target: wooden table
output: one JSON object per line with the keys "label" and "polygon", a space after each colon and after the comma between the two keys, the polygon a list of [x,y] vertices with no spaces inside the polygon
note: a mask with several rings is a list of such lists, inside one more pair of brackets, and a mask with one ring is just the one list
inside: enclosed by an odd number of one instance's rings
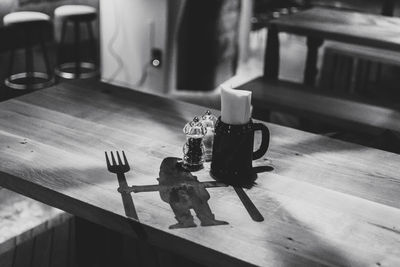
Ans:
{"label": "wooden table", "polygon": [[400,51],[400,18],[387,17],[379,15],[374,15],[348,11],[323,8],[314,8],[272,20],[268,31],[267,46],[265,55],[264,76],[273,79],[277,79],[279,72],[279,43],[278,32],[285,32],[306,36],[308,49],[306,64],[304,75],[304,83],[307,85],[314,85],[317,72],[316,64],[318,53],[318,49],[322,44],[324,39],[367,46],[375,48],[380,48],[395,51]]}
{"label": "wooden table", "polygon": [[[400,266],[400,177],[399,168],[400,156],[267,123],[272,135],[270,149],[264,157],[254,163],[259,171],[257,185],[246,191],[265,219],[262,223],[251,219],[232,187],[205,188],[211,196],[207,203],[216,220],[224,221],[229,224],[205,227],[195,218],[196,227],[170,229],[177,221],[169,203],[163,201],[158,191],[131,194],[138,218],[130,218],[126,216],[116,177],[107,171],[104,151],[125,150],[132,170],[125,176],[129,185],[158,185],[159,165],[166,157],[180,157],[185,138],[182,132],[183,125],[194,116],[204,112],[204,108],[99,83],[90,85],[79,82],[59,85],[4,102],[0,104],[0,185],[91,221],[166,249],[172,250],[199,262],[212,266]],[[208,174],[209,164],[205,169],[194,173],[200,182],[212,181]]]}

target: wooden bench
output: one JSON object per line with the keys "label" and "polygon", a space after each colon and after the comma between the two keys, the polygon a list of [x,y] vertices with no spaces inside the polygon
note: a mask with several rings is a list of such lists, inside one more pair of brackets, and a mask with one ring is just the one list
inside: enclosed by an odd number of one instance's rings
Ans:
{"label": "wooden bench", "polygon": [[62,211],[51,207],[3,188],[0,188],[0,267],[6,267],[39,266],[43,267],[52,266],[73,266],[67,264],[73,262],[72,250],[69,248],[75,243],[72,238],[73,216]]}
{"label": "wooden bench", "polygon": [[[321,72],[320,84],[322,89],[328,89],[351,92],[355,92],[356,91],[362,93],[368,89],[368,85],[372,81],[379,84],[381,78],[382,66],[391,66],[400,67],[400,52],[357,45],[340,43],[328,43],[324,49],[324,63]],[[342,79],[338,79],[338,77],[342,77]]]}
{"label": "wooden bench", "polygon": [[260,77],[242,85],[238,89],[249,90],[253,92],[253,100],[254,112],[268,112],[272,110],[280,111],[292,114],[299,117],[318,121],[333,125],[345,130],[359,133],[376,135],[381,133],[385,130],[389,130],[393,132],[400,133],[400,112],[393,108],[378,106],[347,97],[330,94],[318,90],[294,83],[283,81],[270,80]]}
{"label": "wooden bench", "polygon": [[390,51],[390,50],[374,48],[362,46],[351,44],[335,43],[331,43],[325,47],[325,51],[328,52],[340,54],[349,56],[353,57],[357,59],[366,59],[389,65],[400,66],[400,52]]}

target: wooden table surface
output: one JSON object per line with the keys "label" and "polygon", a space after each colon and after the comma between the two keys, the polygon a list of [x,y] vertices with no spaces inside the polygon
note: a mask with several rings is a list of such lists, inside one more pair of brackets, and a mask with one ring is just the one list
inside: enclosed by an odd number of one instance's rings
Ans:
{"label": "wooden table surface", "polygon": [[281,17],[271,21],[268,34],[267,47],[265,59],[265,75],[271,78],[277,78],[279,65],[279,41],[277,38],[277,32],[286,32],[301,35],[308,37],[307,43],[308,51],[304,81],[307,85],[314,85],[316,73],[317,51],[322,44],[323,40],[330,40],[366,46],[376,48],[386,49],[400,52],[400,18],[369,14],[350,11],[338,10],[327,8],[316,7],[293,14]]}
{"label": "wooden table surface", "polygon": [[[180,157],[185,137],[182,132],[183,125],[194,116],[204,112],[204,108],[98,83],[90,86],[80,82],[59,85],[4,102],[0,104],[0,185],[71,213],[129,235],[145,239],[151,243],[187,256],[199,262],[213,266],[400,266],[400,156],[385,152],[335,140],[329,138],[267,123],[272,135],[270,149],[264,157],[254,163],[262,172],[258,174],[257,184],[246,192],[265,218],[264,222],[256,222],[251,219],[232,187],[206,188],[210,196],[208,204],[216,219],[229,224],[213,226],[201,226],[199,220],[195,218],[197,227],[170,229],[177,221],[170,205],[161,198],[158,191],[131,194],[139,218],[126,218],[116,176],[107,171],[103,151],[124,150],[131,165],[131,171],[125,176],[129,185],[158,185],[160,163],[167,157]],[[194,173],[200,182],[210,181],[208,164],[205,169]]]}

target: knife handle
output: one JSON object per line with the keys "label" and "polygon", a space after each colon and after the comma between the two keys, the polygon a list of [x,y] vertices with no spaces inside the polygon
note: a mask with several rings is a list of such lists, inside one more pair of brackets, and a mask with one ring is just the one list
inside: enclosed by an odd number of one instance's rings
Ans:
{"label": "knife handle", "polygon": [[243,204],[250,216],[253,220],[259,222],[264,221],[264,217],[261,214],[257,208],[248,196],[243,189],[238,187],[234,187],[235,192],[236,192]]}

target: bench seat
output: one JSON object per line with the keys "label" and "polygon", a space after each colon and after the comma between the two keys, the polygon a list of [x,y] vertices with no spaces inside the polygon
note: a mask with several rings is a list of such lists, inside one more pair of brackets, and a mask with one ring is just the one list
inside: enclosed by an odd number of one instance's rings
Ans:
{"label": "bench seat", "polygon": [[336,126],[342,129],[348,130],[365,134],[380,134],[386,129],[400,134],[400,112],[394,108],[374,105],[366,102],[339,95],[335,95],[313,89],[295,83],[283,81],[273,81],[260,77],[238,87],[238,89],[249,90],[253,92],[253,104],[255,112],[267,112],[272,110],[284,112],[295,115],[301,118],[312,119]]}

